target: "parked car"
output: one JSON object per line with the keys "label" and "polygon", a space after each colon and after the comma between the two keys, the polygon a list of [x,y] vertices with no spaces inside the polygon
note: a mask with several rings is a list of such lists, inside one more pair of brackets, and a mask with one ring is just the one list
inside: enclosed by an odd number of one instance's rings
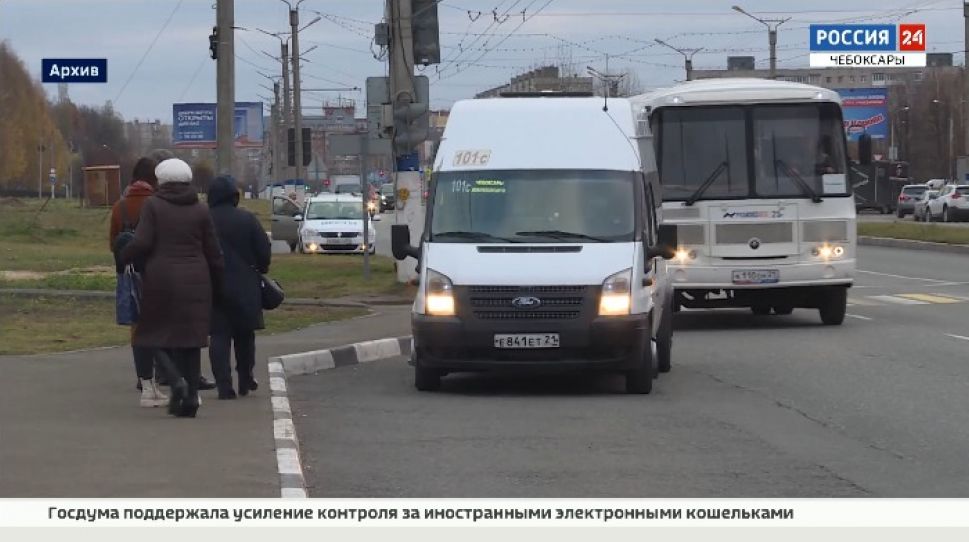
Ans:
{"label": "parked car", "polygon": [[939,220],[946,222],[953,222],[966,220],[969,216],[969,184],[959,184],[961,185],[950,184],[942,188],[937,198],[930,200],[927,206],[927,217],[929,222]]}
{"label": "parked car", "polygon": [[896,213],[897,218],[903,218],[909,214],[913,214],[916,202],[922,194],[928,190],[928,186],[924,184],[914,184],[903,186],[898,198]]}
{"label": "parked car", "polygon": [[[366,251],[374,255],[376,244],[376,234],[373,222],[380,218],[364,215],[362,209],[363,199],[360,194],[324,194],[308,201],[303,214],[296,217],[296,221],[300,224],[298,235],[298,250],[302,253],[362,253]],[[365,220],[369,236],[365,242],[364,235]]]}
{"label": "parked car", "polygon": [[379,190],[380,208],[380,213],[390,209],[394,209],[396,206],[396,196],[393,183],[382,184]]}
{"label": "parked car", "polygon": [[926,190],[915,202],[913,206],[913,217],[915,221],[927,221],[927,206],[930,201],[938,197],[939,190]]}
{"label": "parked car", "polygon": [[271,234],[273,241],[281,241],[287,243],[292,251],[296,250],[298,243],[298,238],[299,222],[297,219],[301,214],[300,206],[292,198],[284,196],[274,196],[272,203]]}

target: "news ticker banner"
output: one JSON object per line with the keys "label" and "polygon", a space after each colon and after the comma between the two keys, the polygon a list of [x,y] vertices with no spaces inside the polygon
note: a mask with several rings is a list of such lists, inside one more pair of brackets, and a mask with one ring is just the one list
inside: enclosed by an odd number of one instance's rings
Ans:
{"label": "news ticker banner", "polygon": [[920,23],[901,24],[812,24],[809,29],[810,67],[875,68],[916,67],[925,67],[927,63],[925,25]]}
{"label": "news ticker banner", "polygon": [[0,503],[0,527],[359,527],[749,527],[969,527],[969,499],[676,499],[371,499],[342,500],[320,499],[285,500],[255,499],[82,499],[78,500],[2,499]]}

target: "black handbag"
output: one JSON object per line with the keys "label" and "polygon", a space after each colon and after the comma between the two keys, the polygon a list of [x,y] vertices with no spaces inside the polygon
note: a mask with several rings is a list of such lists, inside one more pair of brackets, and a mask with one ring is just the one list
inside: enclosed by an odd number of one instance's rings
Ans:
{"label": "black handbag", "polygon": [[262,306],[264,310],[272,310],[278,308],[283,302],[285,298],[285,294],[281,285],[274,279],[265,274],[259,273],[260,278],[262,298]]}

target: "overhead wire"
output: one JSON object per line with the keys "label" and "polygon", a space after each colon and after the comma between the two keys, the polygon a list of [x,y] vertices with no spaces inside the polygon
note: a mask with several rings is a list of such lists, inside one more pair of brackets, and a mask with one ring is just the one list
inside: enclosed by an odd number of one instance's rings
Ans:
{"label": "overhead wire", "polygon": [[176,4],[151,42],[124,83],[112,102],[116,104],[120,99],[144,62],[182,5],[185,0],[178,0]]}

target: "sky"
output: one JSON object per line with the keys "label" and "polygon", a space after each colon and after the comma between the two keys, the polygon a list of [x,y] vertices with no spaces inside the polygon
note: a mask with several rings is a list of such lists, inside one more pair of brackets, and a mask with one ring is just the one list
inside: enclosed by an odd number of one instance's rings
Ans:
{"label": "sky", "polygon": [[[444,0],[438,5],[443,64],[422,69],[431,81],[431,108],[447,108],[455,101],[509,81],[511,77],[544,64],[570,63],[583,75],[588,65],[605,72],[607,54],[610,72],[631,70],[648,89],[665,86],[684,79],[683,55],[655,44],[656,37],[678,48],[705,48],[694,56],[694,68],[724,68],[727,55],[753,55],[766,68],[768,35],[763,25],[730,9],[734,2],[763,19],[792,18],[779,27],[778,67],[807,67],[807,24],[826,22],[925,22],[928,52],[956,52],[956,63],[962,64],[963,32],[962,0],[664,0]],[[42,58],[108,58],[108,84],[72,84],[68,91],[74,102],[99,106],[110,100],[124,118],[171,122],[173,102],[215,102],[215,62],[209,58],[208,36],[215,21],[215,0],[0,0],[0,40],[8,43],[38,80]],[[322,18],[300,34],[301,48],[305,51],[303,69],[303,88],[365,88],[366,77],[386,74],[386,61],[375,58],[372,43],[373,24],[383,19],[384,0],[304,0],[300,7],[302,24]],[[237,101],[270,101],[272,83],[264,75],[279,74],[279,40],[255,30],[288,31],[288,7],[280,0],[235,0]],[[304,114],[314,114],[324,101],[349,98],[364,106],[364,91],[304,92]],[[44,85],[52,97],[57,85]]]}

